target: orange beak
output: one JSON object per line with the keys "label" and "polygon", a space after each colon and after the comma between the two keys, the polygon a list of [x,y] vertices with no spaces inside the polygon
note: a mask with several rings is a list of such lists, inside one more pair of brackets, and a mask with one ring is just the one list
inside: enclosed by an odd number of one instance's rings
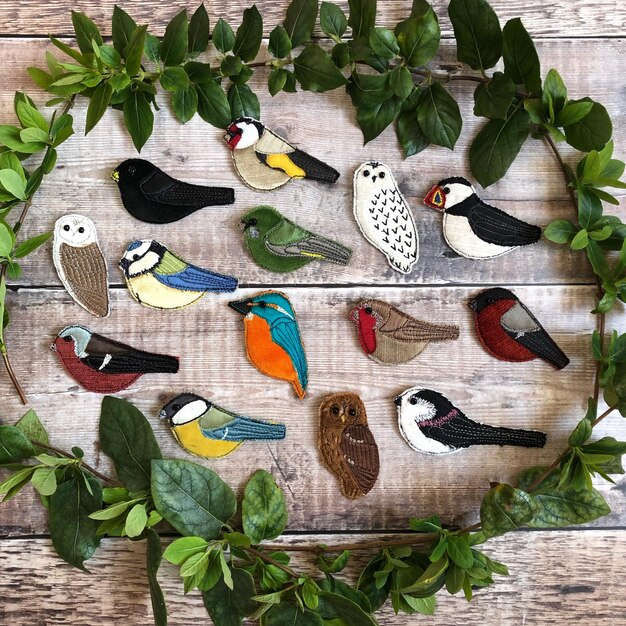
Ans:
{"label": "orange beak", "polygon": [[446,198],[445,194],[443,190],[439,185],[435,185],[428,193],[424,199],[424,203],[428,206],[437,210],[443,211],[445,208],[445,202]]}

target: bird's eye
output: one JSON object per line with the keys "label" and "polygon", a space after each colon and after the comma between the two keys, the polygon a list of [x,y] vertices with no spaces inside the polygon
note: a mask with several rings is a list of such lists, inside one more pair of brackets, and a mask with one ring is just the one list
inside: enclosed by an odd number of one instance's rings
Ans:
{"label": "bird's eye", "polygon": [[260,301],[257,303],[261,308],[265,308],[267,307],[267,303],[264,301]]}
{"label": "bird's eye", "polygon": [[134,166],[130,166],[128,170],[130,175],[134,175],[136,171],[136,168]]}
{"label": "bird's eye", "polygon": [[409,399],[409,403],[413,405],[415,405],[419,402],[418,401],[417,397],[414,396]]}
{"label": "bird's eye", "polygon": [[349,416],[354,417],[355,417],[357,413],[355,408],[350,408],[348,412]]}
{"label": "bird's eye", "polygon": [[140,257],[140,255],[139,254],[135,254],[132,256],[132,260],[135,261],[139,259]]}
{"label": "bird's eye", "polygon": [[64,335],[63,340],[67,342],[71,342],[72,341],[72,337],[68,335],[69,336],[65,336]]}
{"label": "bird's eye", "polygon": [[493,298],[488,298],[487,301],[488,304],[492,304],[496,302],[495,301]]}
{"label": "bird's eye", "polygon": [[70,230],[70,226],[66,224],[66,225],[63,226],[63,230],[65,231],[69,231]]}
{"label": "bird's eye", "polygon": [[259,221],[255,218],[251,218],[248,222],[248,225],[251,226],[255,226],[258,222]]}
{"label": "bird's eye", "polygon": [[363,171],[363,176],[365,177],[369,177],[370,173],[370,171],[366,169],[366,170]]}
{"label": "bird's eye", "polygon": [[365,309],[364,309],[367,314],[372,314],[373,312],[373,310],[371,306],[366,306]]}
{"label": "bird's eye", "polygon": [[339,406],[335,405],[333,407],[332,405],[331,411],[333,415],[339,415],[340,411]]}
{"label": "bird's eye", "polygon": [[450,189],[449,187],[445,187],[443,190],[446,195],[448,195],[450,193]]}
{"label": "bird's eye", "polygon": [[176,404],[172,405],[172,410],[175,411],[179,411],[181,407],[180,406],[179,404]]}
{"label": "bird's eye", "polygon": [[78,232],[82,234],[85,232],[85,231],[84,227],[79,227]]}
{"label": "bird's eye", "polygon": [[385,177],[385,172],[381,172],[379,175],[380,180],[381,179],[384,179]]}
{"label": "bird's eye", "polygon": [[242,133],[243,135],[243,129],[239,128],[237,130],[237,134],[241,135]]}

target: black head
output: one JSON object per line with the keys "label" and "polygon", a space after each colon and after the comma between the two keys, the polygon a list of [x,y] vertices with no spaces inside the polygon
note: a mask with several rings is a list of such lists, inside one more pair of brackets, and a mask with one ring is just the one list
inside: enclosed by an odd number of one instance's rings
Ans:
{"label": "black head", "polygon": [[182,393],[171,400],[160,410],[159,417],[164,420],[167,419],[172,425],[181,424],[196,419],[210,408],[210,403],[198,395],[190,393]]}
{"label": "black head", "polygon": [[157,167],[148,161],[141,159],[128,159],[120,164],[112,173],[112,178],[121,185],[137,184],[142,181],[148,176],[154,172]]}
{"label": "black head", "polygon": [[472,299],[468,304],[476,313],[480,313],[484,308],[493,304],[498,301],[505,300],[512,300],[516,301],[519,299],[510,291],[500,287],[496,287],[482,292]]}
{"label": "black head", "polygon": [[456,183],[465,185],[471,188],[471,184],[465,177],[456,176],[458,177],[449,177],[441,180],[437,185],[443,188],[448,185]]}

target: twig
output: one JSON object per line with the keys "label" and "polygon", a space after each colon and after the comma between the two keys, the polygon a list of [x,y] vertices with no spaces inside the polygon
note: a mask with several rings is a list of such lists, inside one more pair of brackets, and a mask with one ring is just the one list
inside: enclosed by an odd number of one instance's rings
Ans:
{"label": "twig", "polygon": [[268,563],[275,566],[293,578],[299,578],[299,574],[292,569],[284,565],[278,561],[258,550],[252,547],[245,547],[247,548],[242,548],[244,551],[255,556]]}
{"label": "twig", "polygon": [[592,427],[593,428],[614,411],[617,407],[617,405],[616,405],[609,407],[603,414],[598,417],[591,423]]}
{"label": "twig", "polygon": [[80,465],[86,470],[103,481],[115,486],[124,487],[123,483],[115,479],[109,477],[103,474],[74,455],[52,445],[34,440],[30,440],[33,446],[48,450],[56,453],[66,458],[76,460],[80,460]]}
{"label": "twig", "polygon": [[3,361],[8,375],[15,389],[18,394],[23,405],[28,405],[28,400],[22,387],[14,371],[10,362],[8,353],[4,344],[3,343],[1,351]]}

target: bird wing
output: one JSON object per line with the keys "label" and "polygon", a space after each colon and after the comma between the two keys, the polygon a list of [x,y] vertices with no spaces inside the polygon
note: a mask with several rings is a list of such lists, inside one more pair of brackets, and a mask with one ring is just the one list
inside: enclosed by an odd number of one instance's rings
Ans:
{"label": "bird wing", "polygon": [[225,204],[234,201],[233,189],[195,185],[176,180],[155,167],[153,172],[140,183],[141,190],[148,199],[156,203],[177,206],[190,206],[200,208],[213,204]]}
{"label": "bird wing", "polygon": [[285,434],[285,427],[281,424],[274,424],[242,416],[235,416],[234,418],[222,426],[217,428],[209,429],[201,428],[203,435],[208,438],[226,441],[239,442],[250,440],[271,440],[284,438]]}
{"label": "bird wing", "polygon": [[481,240],[494,244],[504,246],[518,246],[527,245],[537,242],[541,235],[541,228],[527,223],[514,217],[495,207],[490,206],[480,201],[475,204],[469,211],[467,217],[472,230]]}
{"label": "bird wing", "polygon": [[285,140],[266,128],[265,129],[262,135],[255,145],[255,152],[262,155],[285,154],[290,154],[297,149]]}
{"label": "bird wing", "polygon": [[560,369],[569,364],[569,359],[558,346],[533,315],[521,302],[517,302],[513,307],[503,314],[500,320],[501,326],[510,337],[533,353]]}
{"label": "bird wing", "polygon": [[343,265],[347,264],[353,251],[335,242],[305,230],[289,220],[283,219],[265,235],[265,246],[271,252],[280,256],[303,258],[309,259],[314,258],[331,261]]}
{"label": "bird wing", "polygon": [[209,271],[186,263],[167,250],[161,261],[154,271],[154,275],[157,280],[168,287],[185,291],[234,291],[238,283],[236,278]]}
{"label": "bird wing", "polygon": [[273,322],[270,329],[272,340],[286,351],[290,358],[298,375],[299,380],[303,389],[307,388],[308,380],[308,368],[303,346],[296,320],[283,316]]}
{"label": "bird wing", "polygon": [[364,493],[369,492],[376,482],[380,468],[378,448],[373,435],[367,425],[361,424],[356,424],[347,427],[343,432],[340,441],[340,449],[358,485]]}
{"label": "bird wing", "polygon": [[458,337],[459,331],[458,327],[451,325],[434,324],[416,319],[399,310],[394,307],[390,307],[390,312],[384,323],[377,331],[387,335],[394,339],[410,343],[416,342],[444,340]]}

